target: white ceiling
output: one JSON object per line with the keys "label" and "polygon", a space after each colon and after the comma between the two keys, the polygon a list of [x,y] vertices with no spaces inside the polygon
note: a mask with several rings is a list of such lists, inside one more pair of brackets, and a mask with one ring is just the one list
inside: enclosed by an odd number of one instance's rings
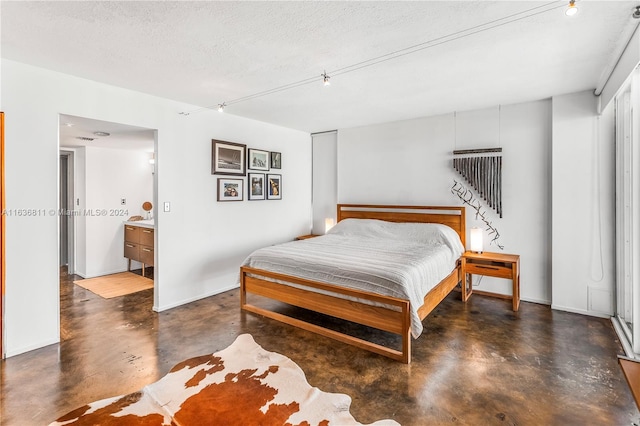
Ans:
{"label": "white ceiling", "polygon": [[[5,58],[204,107],[213,107],[222,102],[230,103],[225,112],[310,132],[336,129],[547,98],[553,95],[593,89],[602,81],[639,21],[630,17],[638,1],[577,1],[580,11],[574,18],[563,15],[567,2],[475,1],[283,2],[159,1],[1,2],[1,54]],[[419,44],[426,48],[340,75],[334,71]],[[310,78],[314,83],[236,103],[230,101]],[[323,87],[320,75],[325,69],[331,77],[331,86]]]}
{"label": "white ceiling", "polygon": [[[155,134],[154,130],[116,123],[60,114],[59,121],[59,140],[61,149],[67,147],[72,148],[86,146],[115,149],[122,149],[153,152],[154,150]],[[103,132],[110,134],[107,136],[95,135],[95,132]],[[78,138],[90,138],[90,141]]]}

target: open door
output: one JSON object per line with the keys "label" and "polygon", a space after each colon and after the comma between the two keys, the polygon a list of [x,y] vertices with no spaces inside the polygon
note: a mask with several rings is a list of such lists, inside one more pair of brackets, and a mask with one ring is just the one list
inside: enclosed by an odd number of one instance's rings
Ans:
{"label": "open door", "polygon": [[0,358],[5,359],[4,336],[4,321],[5,283],[5,217],[4,213],[5,209],[5,181],[4,134],[4,112],[0,112]]}

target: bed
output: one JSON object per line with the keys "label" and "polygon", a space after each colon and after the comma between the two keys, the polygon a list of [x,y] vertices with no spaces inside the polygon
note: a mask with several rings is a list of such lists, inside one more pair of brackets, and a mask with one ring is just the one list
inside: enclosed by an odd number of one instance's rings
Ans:
{"label": "bed", "polygon": [[[323,237],[281,244],[257,250],[248,257],[240,268],[240,301],[242,310],[259,314],[406,363],[411,361],[411,338],[419,336],[422,329],[421,321],[461,282],[459,257],[465,249],[465,207],[433,206],[406,206],[339,204],[337,208],[337,225]],[[259,296],[395,334],[401,337],[401,348],[389,347],[305,321],[252,302]],[[441,259],[437,265],[422,259],[426,255]],[[406,289],[405,280],[411,281]],[[392,283],[397,279],[400,287]]]}

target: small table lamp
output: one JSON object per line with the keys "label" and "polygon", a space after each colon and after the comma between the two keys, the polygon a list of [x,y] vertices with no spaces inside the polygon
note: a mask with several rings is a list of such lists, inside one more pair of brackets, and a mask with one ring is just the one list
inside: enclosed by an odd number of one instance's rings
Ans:
{"label": "small table lamp", "polygon": [[483,249],[483,229],[475,227],[470,230],[470,250],[477,253],[482,253]]}
{"label": "small table lamp", "polygon": [[326,218],[325,221],[325,235],[334,225],[334,219],[332,218]]}

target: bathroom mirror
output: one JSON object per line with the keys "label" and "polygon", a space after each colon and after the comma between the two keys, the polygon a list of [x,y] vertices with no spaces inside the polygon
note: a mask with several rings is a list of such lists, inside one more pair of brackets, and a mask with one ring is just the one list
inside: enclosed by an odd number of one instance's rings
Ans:
{"label": "bathroom mirror", "polygon": [[152,210],[153,206],[151,202],[147,201],[145,201],[142,205],[143,210],[147,211],[146,212],[146,219],[150,219],[151,218],[150,211]]}

